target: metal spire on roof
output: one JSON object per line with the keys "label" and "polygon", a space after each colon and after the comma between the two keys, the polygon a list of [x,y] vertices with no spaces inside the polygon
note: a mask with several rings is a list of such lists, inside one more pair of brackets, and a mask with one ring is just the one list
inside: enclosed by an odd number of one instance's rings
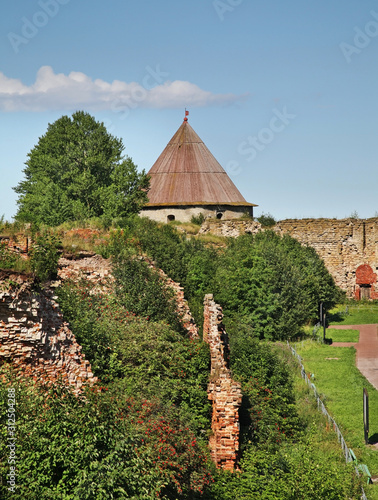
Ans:
{"label": "metal spire on roof", "polygon": [[184,122],[187,122],[188,120],[187,116],[189,115],[189,111],[185,108],[185,115]]}

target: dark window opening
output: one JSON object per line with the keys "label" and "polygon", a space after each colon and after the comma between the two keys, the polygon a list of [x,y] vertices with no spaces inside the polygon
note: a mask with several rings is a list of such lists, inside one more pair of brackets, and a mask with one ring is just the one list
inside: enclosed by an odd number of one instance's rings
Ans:
{"label": "dark window opening", "polygon": [[217,220],[218,219],[222,219],[223,215],[223,213],[222,212],[218,212],[216,215]]}
{"label": "dark window opening", "polygon": [[173,221],[175,220],[175,216],[172,214],[171,214],[167,216],[167,220],[168,222]]}

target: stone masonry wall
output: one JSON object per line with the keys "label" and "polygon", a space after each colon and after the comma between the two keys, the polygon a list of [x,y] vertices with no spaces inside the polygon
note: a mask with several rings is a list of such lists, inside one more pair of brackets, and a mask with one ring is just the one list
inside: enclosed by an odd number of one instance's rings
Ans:
{"label": "stone masonry wall", "polygon": [[[362,219],[347,218],[349,219],[291,219],[278,222],[273,230],[282,235],[289,234],[302,244],[313,247],[324,262],[328,270],[333,277],[337,285],[346,292],[349,297],[378,299],[378,285],[377,281],[378,259],[378,218]],[[240,220],[216,221],[205,221],[201,228],[200,233],[210,232],[221,236],[236,237],[242,234],[250,233],[254,234],[262,229],[260,224],[254,221]]]}
{"label": "stone masonry wall", "polygon": [[[361,298],[362,287],[369,287],[370,291],[367,298],[378,299],[378,289],[376,283],[376,271],[378,267],[378,218],[364,219],[349,219],[340,220],[336,219],[317,219],[287,220],[278,222],[275,230],[283,234],[289,234],[303,244],[313,247],[324,261],[327,268],[335,280],[336,284],[346,291],[349,297]],[[356,282],[356,271],[360,266],[364,266],[370,276],[366,283]]]}
{"label": "stone masonry wall", "polygon": [[233,381],[228,366],[228,338],[222,322],[223,316],[221,307],[214,302],[212,294],[207,294],[204,301],[204,340],[210,344],[211,366],[210,382],[208,386],[208,397],[212,402],[213,407],[212,418],[212,435],[209,442],[212,459],[218,468],[232,470],[237,466],[239,447],[239,437],[240,431],[238,411],[242,401],[241,385],[237,382]]}
{"label": "stone masonry wall", "polygon": [[0,363],[11,361],[13,366],[22,372],[24,376],[32,378],[37,381],[48,384],[54,383],[60,379],[64,384],[73,388],[74,392],[78,393],[83,384],[87,382],[92,384],[97,380],[93,375],[89,362],[84,359],[81,349],[67,324],[63,320],[62,315],[51,291],[40,293],[33,291],[31,282],[24,275],[1,271],[0,282]]}

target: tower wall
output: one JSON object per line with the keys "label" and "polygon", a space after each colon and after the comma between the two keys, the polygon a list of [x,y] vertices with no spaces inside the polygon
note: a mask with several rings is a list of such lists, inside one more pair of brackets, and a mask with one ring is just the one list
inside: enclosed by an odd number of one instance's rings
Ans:
{"label": "tower wall", "polygon": [[190,206],[173,206],[169,207],[165,206],[157,207],[145,207],[140,213],[141,216],[149,218],[158,222],[168,223],[171,220],[176,220],[182,222],[190,222],[193,216],[197,217],[202,213],[206,219],[208,217],[214,218],[227,219],[237,219],[246,214],[253,216],[253,207],[249,206],[236,206],[222,205],[214,206],[204,205]]}

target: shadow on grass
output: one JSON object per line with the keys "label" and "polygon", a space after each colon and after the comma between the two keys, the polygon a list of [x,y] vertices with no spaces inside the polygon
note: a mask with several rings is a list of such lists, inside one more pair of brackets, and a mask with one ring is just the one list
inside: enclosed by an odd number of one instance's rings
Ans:
{"label": "shadow on grass", "polygon": [[346,314],[343,312],[338,312],[340,311],[333,313],[328,313],[327,319],[329,324],[333,322],[340,323],[340,322],[344,322],[346,318]]}
{"label": "shadow on grass", "polygon": [[378,443],[378,433],[374,433],[373,435],[369,437],[368,442],[369,444],[374,445]]}

